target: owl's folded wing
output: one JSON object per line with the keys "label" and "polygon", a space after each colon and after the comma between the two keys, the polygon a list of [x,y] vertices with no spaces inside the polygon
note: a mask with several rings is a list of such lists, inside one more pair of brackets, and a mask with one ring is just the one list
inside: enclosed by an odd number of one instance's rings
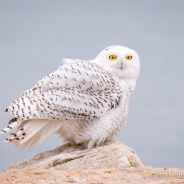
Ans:
{"label": "owl's folded wing", "polygon": [[7,109],[10,113],[16,117],[24,120],[27,119],[55,119],[59,120],[66,119],[87,119],[89,120],[99,118],[112,109],[117,107],[120,101],[122,94],[122,92],[119,86],[115,81],[110,73],[106,71],[100,66],[92,62],[88,61],[71,60],[70,62],[67,62],[56,71],[48,75],[41,80],[31,89],[23,93],[20,98],[12,102],[12,103]]}

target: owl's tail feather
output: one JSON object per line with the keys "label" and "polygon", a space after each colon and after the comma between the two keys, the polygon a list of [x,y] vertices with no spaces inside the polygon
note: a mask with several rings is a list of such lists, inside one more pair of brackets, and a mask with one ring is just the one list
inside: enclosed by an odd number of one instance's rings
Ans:
{"label": "owl's tail feather", "polygon": [[10,120],[7,127],[5,127],[2,131],[1,129],[0,134],[3,134],[8,132],[15,128],[16,126],[20,125],[21,121],[16,118],[14,118]]}
{"label": "owl's tail feather", "polygon": [[6,138],[4,142],[10,142],[15,143],[16,146],[20,146],[21,150],[26,149],[24,148],[28,147],[31,149],[41,142],[45,139],[52,134],[56,133],[62,126],[62,121],[48,120],[38,120],[35,119],[31,120],[27,120],[22,122],[14,133],[12,133]]}

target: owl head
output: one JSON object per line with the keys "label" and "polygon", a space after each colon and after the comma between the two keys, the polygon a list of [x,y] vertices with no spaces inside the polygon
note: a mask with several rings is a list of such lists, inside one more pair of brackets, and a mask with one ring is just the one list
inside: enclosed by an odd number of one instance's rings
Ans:
{"label": "owl head", "polygon": [[134,80],[136,81],[139,75],[140,67],[140,62],[138,54],[133,50],[126,47],[117,45],[113,45],[113,46],[108,47],[101,51],[94,60],[95,62],[103,67],[108,71],[112,73],[116,76],[121,79],[127,79]]}

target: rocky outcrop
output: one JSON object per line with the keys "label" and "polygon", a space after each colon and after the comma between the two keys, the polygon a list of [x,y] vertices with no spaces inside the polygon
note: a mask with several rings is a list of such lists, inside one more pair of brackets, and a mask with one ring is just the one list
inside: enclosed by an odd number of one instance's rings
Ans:
{"label": "rocky outcrop", "polygon": [[73,147],[69,144],[66,144],[57,148],[53,150],[42,153],[30,159],[24,161],[20,163],[9,166],[7,169],[21,169],[30,166],[34,166],[38,168],[44,169],[55,170],[80,169],[88,169],[111,168],[120,168],[132,166],[141,166],[142,164],[140,160],[133,150],[127,146],[122,144],[117,141],[108,141],[105,145],[94,148],[90,150],[85,150],[80,146]]}
{"label": "rocky outcrop", "polygon": [[9,166],[5,172],[0,173],[0,184],[63,184],[67,183],[86,184],[122,184],[126,183],[137,184],[146,184],[150,183],[155,184],[180,184],[184,183],[184,169],[168,168],[154,168],[143,166],[140,160],[133,150],[117,141],[108,141],[105,145],[89,150],[83,150],[81,146],[73,147],[68,144],[66,144],[53,150],[42,153],[32,158],[16,164]]}

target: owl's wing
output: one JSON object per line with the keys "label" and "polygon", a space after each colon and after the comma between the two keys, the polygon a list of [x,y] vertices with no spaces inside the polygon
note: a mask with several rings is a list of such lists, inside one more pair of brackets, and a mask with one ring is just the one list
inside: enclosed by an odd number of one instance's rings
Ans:
{"label": "owl's wing", "polygon": [[75,60],[68,60],[64,65],[54,72],[48,75],[41,80],[31,89],[23,93],[20,98],[12,102],[10,106],[6,109],[16,117],[24,120],[29,119],[55,119],[59,120],[66,119],[87,119],[89,120],[99,118],[106,113],[112,109],[117,107],[119,103],[122,96],[122,92],[119,85],[114,81],[112,74],[106,71],[100,66],[94,63],[89,61]]}

